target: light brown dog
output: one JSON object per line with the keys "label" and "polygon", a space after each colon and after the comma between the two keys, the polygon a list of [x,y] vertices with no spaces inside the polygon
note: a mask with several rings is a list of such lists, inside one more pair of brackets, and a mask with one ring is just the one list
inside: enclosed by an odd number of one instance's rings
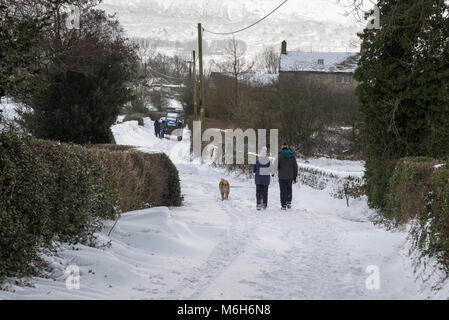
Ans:
{"label": "light brown dog", "polygon": [[219,186],[220,191],[222,200],[227,200],[230,192],[230,183],[226,180],[222,178],[220,181]]}

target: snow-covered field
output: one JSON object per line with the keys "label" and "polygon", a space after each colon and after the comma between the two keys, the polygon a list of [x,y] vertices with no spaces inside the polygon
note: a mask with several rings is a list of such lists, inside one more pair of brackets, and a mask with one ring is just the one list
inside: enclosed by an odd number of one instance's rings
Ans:
{"label": "snow-covered field", "polygon": [[[5,299],[405,299],[448,298],[449,290],[433,292],[413,275],[411,261],[407,254],[408,245],[405,232],[390,232],[373,225],[368,218],[371,213],[365,199],[354,200],[348,208],[345,201],[332,198],[326,190],[319,191],[305,186],[295,185],[293,198],[294,208],[289,211],[280,211],[278,184],[274,180],[270,187],[268,209],[261,212],[255,211],[255,187],[253,181],[216,168],[189,161],[188,130],[182,142],[154,138],[152,122],[145,118],[145,126],[140,128],[135,120],[115,125],[113,131],[117,143],[134,145],[147,152],[162,151],[167,153],[179,169],[185,205],[179,208],[160,207],[123,214],[110,236],[107,236],[114,222],[107,222],[106,227],[99,236],[100,242],[106,244],[110,241],[110,246],[95,248],[77,245],[75,250],[63,244],[58,257],[47,257],[54,268],[52,279],[32,278],[30,287],[21,287],[11,284],[7,291],[0,291],[0,298]],[[300,165],[307,165],[345,174],[363,173],[363,163],[322,159],[309,159],[309,164],[302,160]],[[80,268],[80,290],[66,289],[64,269],[71,264]],[[222,176],[231,182],[230,201],[221,202],[217,184]],[[379,271],[379,287],[366,286],[367,279],[373,279],[373,274],[367,273],[367,269]]]}

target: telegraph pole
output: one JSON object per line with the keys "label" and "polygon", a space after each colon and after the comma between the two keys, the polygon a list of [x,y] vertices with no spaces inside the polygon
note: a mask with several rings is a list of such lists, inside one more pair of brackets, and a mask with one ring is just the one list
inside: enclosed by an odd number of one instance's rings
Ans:
{"label": "telegraph pole", "polygon": [[187,62],[189,66],[189,79],[192,79],[192,61],[187,61]]}
{"label": "telegraph pole", "polygon": [[201,23],[198,23],[198,39],[199,61],[199,66],[200,88],[200,109],[201,127],[201,131],[203,132],[205,128],[204,119],[204,94],[203,73],[203,65],[202,38],[202,30]]}
{"label": "telegraph pole", "polygon": [[193,59],[193,80],[192,78],[193,86],[193,102],[194,110],[193,112],[194,116],[194,120],[196,121],[198,116],[197,105],[197,88],[196,69],[196,53],[194,50],[192,55]]}

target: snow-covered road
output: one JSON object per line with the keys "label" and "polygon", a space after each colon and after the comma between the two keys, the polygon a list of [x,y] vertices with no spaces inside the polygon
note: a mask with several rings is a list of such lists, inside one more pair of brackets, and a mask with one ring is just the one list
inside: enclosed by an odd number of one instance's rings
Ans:
{"label": "snow-covered road", "polygon": [[[259,212],[255,210],[255,187],[253,181],[219,169],[188,161],[188,138],[181,142],[155,139],[151,122],[147,118],[144,127],[139,127],[136,122],[126,122],[114,126],[113,130],[117,143],[134,145],[144,152],[163,151],[169,154],[179,170],[184,198],[184,206],[177,208],[156,208],[126,213],[122,216],[110,237],[106,237],[113,223],[109,222],[100,237],[102,244],[111,241],[111,247],[93,248],[78,245],[75,250],[63,244],[59,257],[48,257],[54,268],[53,276],[56,280],[37,278],[32,279],[33,288],[10,285],[9,292],[0,292],[0,298],[13,299],[89,299],[94,298],[117,299],[402,299],[445,298],[441,292],[436,296],[416,281],[407,251],[406,232],[391,232],[373,225],[368,218],[370,212],[365,199],[353,200],[348,208],[345,201],[332,198],[327,190],[316,190],[306,186],[294,185],[294,209],[287,211],[280,211],[278,184],[273,180],[269,190],[269,210]],[[363,170],[361,163],[315,160],[310,163],[315,167],[320,166],[328,170],[351,172]],[[80,267],[80,290],[68,290],[65,285],[64,269],[69,263]],[[231,182],[230,200],[221,202],[217,184],[222,176]],[[374,276],[366,271],[369,265],[379,269],[380,288],[372,289],[366,286],[367,277]]]}

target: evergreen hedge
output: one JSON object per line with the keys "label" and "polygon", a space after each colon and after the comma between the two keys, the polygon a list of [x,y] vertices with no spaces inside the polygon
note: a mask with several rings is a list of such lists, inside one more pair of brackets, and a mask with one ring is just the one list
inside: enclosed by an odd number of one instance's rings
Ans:
{"label": "evergreen hedge", "polygon": [[91,246],[95,244],[95,233],[102,229],[104,219],[115,219],[120,212],[162,205],[169,206],[181,205],[181,197],[178,171],[166,154],[148,154],[137,151],[128,146],[102,145],[86,147],[18,136],[11,132],[0,132],[0,282],[6,277],[18,277],[38,274],[45,265],[40,257],[45,249],[54,249],[55,242],[82,243]]}
{"label": "evergreen hedge", "polygon": [[449,161],[436,160],[428,157],[407,157],[399,160],[389,180],[384,216],[388,222],[396,226],[409,222],[414,221],[411,233],[415,249],[419,249],[419,257],[436,257],[449,275]]}
{"label": "evergreen hedge", "polygon": [[355,72],[355,79],[359,82],[356,92],[359,99],[362,123],[361,133],[365,144],[366,166],[366,189],[370,205],[385,214],[389,191],[388,184],[397,162],[404,157],[425,156],[440,159],[449,156],[449,63],[448,37],[449,33],[447,12],[449,5],[443,0],[406,0],[402,1],[380,0],[376,3],[380,9],[381,21],[380,29],[365,29],[360,36],[362,40],[360,61]]}
{"label": "evergreen hedge", "polygon": [[115,191],[109,183],[107,170],[100,166],[96,158],[80,146],[37,140],[27,137],[19,137],[12,133],[2,132],[0,138],[0,279],[9,276],[35,275],[42,266],[42,261],[39,256],[43,248],[52,248],[54,241],[78,242],[92,244],[95,239],[94,233],[101,229],[103,219],[112,219],[116,218],[115,199]]}
{"label": "evergreen hedge", "polygon": [[110,181],[115,187],[117,191],[117,205],[121,212],[143,209],[156,206],[180,206],[182,201],[179,177],[177,169],[168,156],[163,153],[145,153],[135,150],[129,146],[105,145],[92,145],[89,149],[92,154],[99,158],[101,163],[110,170]]}

